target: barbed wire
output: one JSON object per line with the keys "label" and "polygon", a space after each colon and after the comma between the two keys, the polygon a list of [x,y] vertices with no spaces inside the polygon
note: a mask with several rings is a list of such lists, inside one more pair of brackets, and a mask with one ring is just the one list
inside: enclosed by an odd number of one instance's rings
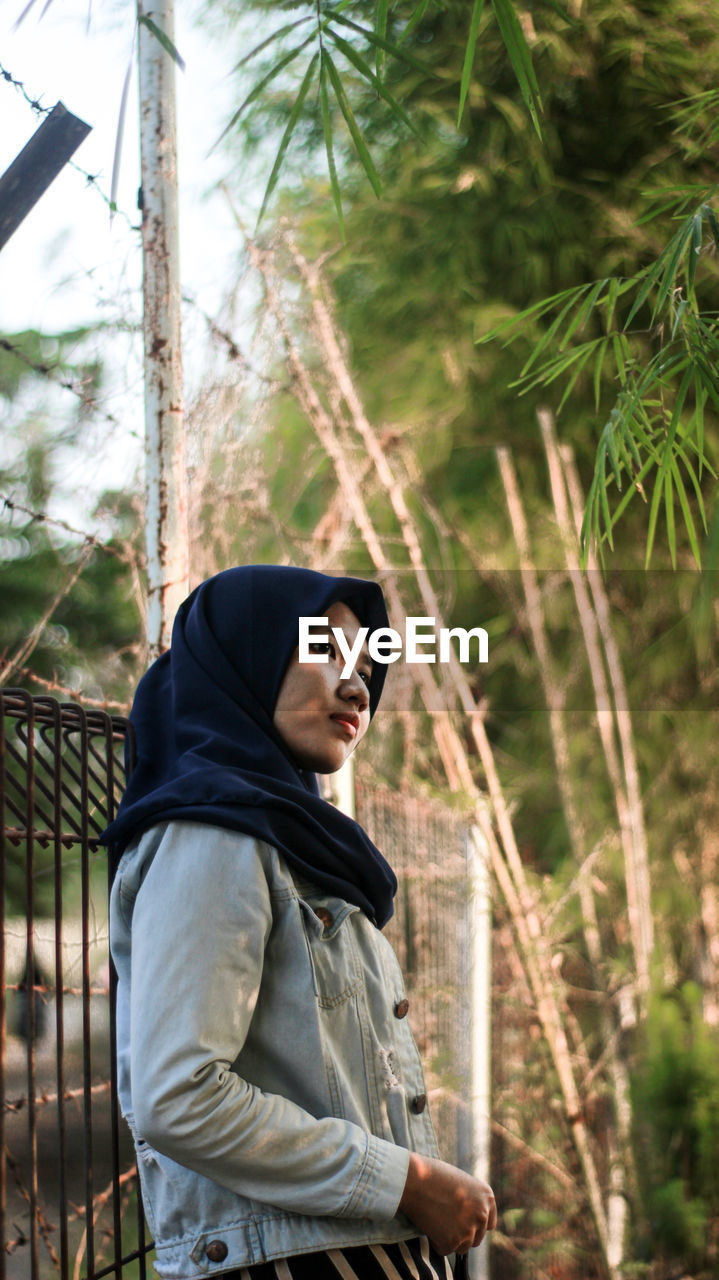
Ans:
{"label": "barbed wire", "polygon": [[118,549],[109,545],[96,536],[75,528],[63,520],[52,517],[45,512],[38,512],[16,501],[6,493],[0,491],[0,502],[2,502],[2,510],[16,511],[27,516],[34,522],[43,523],[59,528],[72,535],[83,539],[83,547],[90,546],[124,561],[124,553]]}
{"label": "barbed wire", "polygon": [[41,115],[45,115],[50,114],[52,108],[48,107],[43,107],[38,98],[33,98],[28,92],[23,82],[18,79],[6,68],[0,62],[0,76],[8,83],[17,90],[36,114]]}
{"label": "barbed wire", "polygon": [[0,337],[0,349],[14,356],[30,370],[58,386],[69,391],[79,399],[85,412],[90,412],[113,427],[125,429],[123,425],[115,415],[101,408],[97,399],[81,381],[57,376],[57,371],[61,366],[34,360],[24,352],[21,346],[5,337]]}
{"label": "barbed wire", "polygon": [[[72,159],[67,164],[78,173],[85,178],[87,186],[96,190],[112,215],[118,215],[122,217],[130,229],[137,232],[141,230],[140,225],[134,222],[126,212],[118,207],[102,188],[98,180],[101,174],[92,174]],[[16,77],[0,61],[0,78],[12,87],[20,94],[31,109],[38,116],[48,116],[54,108],[41,105],[40,98],[29,93],[23,81]]]}
{"label": "barbed wire", "polygon": [[107,194],[100,185],[98,179],[100,175],[94,175],[85,170],[73,160],[69,160],[68,165],[86,179],[86,185],[95,189],[113,217],[114,215],[120,216],[131,230],[137,233],[141,233],[141,225],[134,222],[127,212],[119,207]]}

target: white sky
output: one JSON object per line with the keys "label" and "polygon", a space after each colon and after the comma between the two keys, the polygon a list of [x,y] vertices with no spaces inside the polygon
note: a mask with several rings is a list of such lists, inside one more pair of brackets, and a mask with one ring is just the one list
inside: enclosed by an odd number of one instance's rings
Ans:
{"label": "white sky", "polygon": [[[136,71],[133,74],[124,138],[118,200],[120,211],[111,224],[107,205],[79,172],[67,165],[0,253],[0,331],[13,332],[29,327],[51,332],[102,317],[139,319],[141,266],[139,233],[127,225],[139,221],[136,204],[139,175]],[[5,0],[0,25],[0,63],[48,108],[59,101],[92,126],[92,132],[74,155],[75,162],[94,176],[109,196],[122,87],[132,51],[134,8],[131,0],[94,1],[88,30],[88,0],[55,0],[42,18],[41,0],[16,31],[12,28],[25,0]],[[187,5],[177,5],[176,44],[186,63],[186,71],[177,73],[178,105],[181,265],[183,290],[195,296],[205,311],[216,312],[239,241],[228,207],[220,193],[206,195],[227,169],[227,156],[207,153],[237,104],[227,77],[237,57],[237,44],[224,33],[205,34],[187,17]],[[101,429],[88,455],[83,481],[94,492],[108,484],[118,487],[133,483],[141,456],[142,396],[139,337],[111,342],[113,373],[105,402],[108,411],[128,429]],[[17,90],[0,78],[0,173],[5,170],[41,122]],[[249,192],[248,208],[257,208],[257,182]],[[74,519],[87,528],[87,520],[79,510]]]}

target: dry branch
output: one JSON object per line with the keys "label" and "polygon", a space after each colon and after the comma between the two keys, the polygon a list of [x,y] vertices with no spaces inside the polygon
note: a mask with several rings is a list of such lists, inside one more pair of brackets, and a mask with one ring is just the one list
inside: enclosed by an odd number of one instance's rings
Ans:
{"label": "dry branch", "polygon": [[[541,594],[532,555],[528,530],[512,460],[508,449],[497,449],[497,456],[519,558],[528,620],[550,718],[551,737],[560,792],[575,862],[582,871],[586,865],[586,834],[574,788],[570,766],[569,737],[564,714],[564,699],[553,663],[545,629]],[[631,1105],[628,1067],[618,1052],[618,1038],[609,1007],[603,1003],[599,1009],[600,1026],[612,1089],[617,1127],[607,1127],[611,1185],[607,1209],[609,1237],[608,1250],[613,1265],[620,1266],[623,1255],[628,1211],[624,1170],[633,1170],[633,1157],[631,1149]],[[575,882],[580,903],[586,951],[594,973],[598,976],[606,969],[594,896],[589,876],[580,872]],[[589,1078],[584,1083],[585,1094]]]}
{"label": "dry branch", "polygon": [[0,685],[9,683],[17,669],[21,667],[39,643],[44,629],[58,606],[67,595],[84,570],[95,549],[94,541],[83,546],[73,569],[32,630],[13,655],[0,670]]}
{"label": "dry branch", "polygon": [[[642,939],[642,949],[648,967],[653,949],[653,919],[651,909],[651,891],[648,848],[634,742],[625,681],[618,648],[611,625],[610,608],[601,573],[594,554],[590,548],[587,564],[591,592],[606,659],[609,678],[613,694],[616,722],[621,750],[634,849],[634,860],[638,906],[638,923]],[[584,501],[572,449],[561,445],[559,450],[578,541],[580,536]]]}
{"label": "dry branch", "polygon": [[615,731],[615,718],[605,670],[600,629],[591,601],[586,580],[581,570],[578,545],[574,524],[568,503],[564,477],[555,436],[552,416],[547,410],[539,410],[538,417],[547,458],[553,502],[562,539],[566,566],[573,589],[593,685],[597,710],[597,723],[618,817],[624,863],[628,918],[633,949],[640,1000],[645,1003],[649,979],[649,951],[647,943],[652,933],[651,925],[644,920],[647,908],[645,895],[640,888],[641,874],[636,845],[636,823],[627,794]]}
{"label": "dry branch", "polygon": [[[5,1100],[3,1110],[8,1113],[18,1113],[28,1106],[28,1095],[23,1095],[13,1100]],[[58,1103],[58,1092],[50,1093],[44,1090],[34,1096],[34,1104],[37,1109],[47,1105]],[[73,1089],[66,1088],[62,1095],[63,1101],[70,1101],[83,1099],[86,1093],[85,1086]],[[96,1095],[109,1092],[112,1084],[107,1080],[91,1086],[89,1091],[91,1095]]]}
{"label": "dry branch", "polygon": [[[19,1166],[9,1149],[5,1147],[4,1153],[6,1162],[13,1174],[13,1178],[20,1193],[27,1204],[32,1215],[34,1205],[34,1217],[51,1261],[56,1271],[60,1273],[60,1261],[52,1243],[52,1234],[53,1228],[39,1204],[35,1203],[36,1198],[32,1191],[28,1189],[21,1175]],[[20,1236],[13,1244],[17,1246],[27,1244],[34,1248],[34,1229],[31,1227],[31,1237]]]}
{"label": "dry branch", "polygon": [[[103,1192],[95,1194],[92,1205],[92,1214],[93,1228],[97,1226],[100,1215],[107,1204],[120,1189],[129,1190],[137,1178],[137,1168],[133,1165],[116,1179],[114,1177]],[[80,1280],[83,1258],[85,1257],[87,1242],[87,1225],[83,1232],[77,1249],[73,1274],[73,1280]],[[82,1211],[78,1210],[77,1217],[85,1216]]]}
{"label": "dry branch", "polygon": [[545,1172],[547,1172],[569,1192],[576,1193],[576,1182],[565,1170],[529,1145],[518,1135],[495,1119],[492,1119],[491,1124],[492,1129]]}

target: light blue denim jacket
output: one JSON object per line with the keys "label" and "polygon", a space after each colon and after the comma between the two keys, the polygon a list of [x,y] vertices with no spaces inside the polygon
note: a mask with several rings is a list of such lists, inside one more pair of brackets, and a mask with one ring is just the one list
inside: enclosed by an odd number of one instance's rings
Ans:
{"label": "light blue denim jacket", "polygon": [[151,828],[122,858],[111,895],[110,939],[119,979],[117,1017],[120,1102],[135,1137],[146,1215],[156,1243],[156,1268],[168,1280],[187,1280],[262,1261],[326,1248],[395,1241],[418,1233],[397,1211],[408,1169],[409,1150],[437,1155],[419,1058],[408,1023],[402,975],[390,944],[357,907],[297,879],[274,848],[250,836],[194,822],[174,821]]}

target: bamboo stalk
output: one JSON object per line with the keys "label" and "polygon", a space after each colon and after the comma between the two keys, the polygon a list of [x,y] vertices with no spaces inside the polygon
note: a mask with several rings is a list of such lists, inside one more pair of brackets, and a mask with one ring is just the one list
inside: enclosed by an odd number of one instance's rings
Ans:
{"label": "bamboo stalk", "polygon": [[[611,625],[609,602],[594,552],[590,549],[588,554],[587,569],[594,606],[606,658],[609,678],[613,693],[616,721],[621,750],[629,811],[629,819],[633,837],[637,900],[643,951],[648,969],[653,949],[653,925],[648,847],[634,741],[625,680],[618,648]],[[559,453],[562,464],[578,541],[580,536],[584,502],[573,452],[568,446],[559,446]]]}
{"label": "bamboo stalk", "polygon": [[704,985],[703,1009],[705,1022],[710,1026],[719,1026],[719,894],[717,890],[717,871],[719,867],[719,839],[713,831],[705,828],[699,832],[701,853],[700,870],[700,893],[701,921],[703,926],[706,978]]}
{"label": "bamboo stalk", "polygon": [[615,734],[614,713],[605,671],[599,627],[580,565],[578,545],[570,512],[551,414],[545,410],[539,410],[538,418],[546,453],[553,501],[558,524],[562,539],[565,562],[574,593],[596,701],[598,727],[619,821],[619,832],[623,851],[628,918],[635,963],[638,991],[641,1001],[645,1002],[649,978],[649,955],[646,948],[647,927],[641,922],[642,910],[632,816],[624,785],[623,774]]}
{"label": "bamboo stalk", "polygon": [[[541,596],[536,570],[532,559],[528,529],[509,449],[501,448],[496,451],[519,558],[528,620],[550,718],[550,725],[559,789],[575,861],[581,869],[586,861],[586,832],[574,791],[570,766],[569,738],[564,715],[564,697],[555,671],[545,630]],[[608,1248],[613,1265],[620,1266],[623,1257],[628,1211],[624,1172],[625,1165],[633,1170],[631,1147],[631,1110],[628,1066],[615,1050],[617,1039],[609,1008],[602,1004],[599,1011],[602,1040],[608,1054],[608,1068],[612,1089],[617,1128],[616,1135],[612,1127],[607,1132],[611,1174],[607,1209],[608,1229]],[[576,885],[580,904],[586,949],[594,973],[598,978],[605,966],[595,899],[588,875],[579,874]]]}

